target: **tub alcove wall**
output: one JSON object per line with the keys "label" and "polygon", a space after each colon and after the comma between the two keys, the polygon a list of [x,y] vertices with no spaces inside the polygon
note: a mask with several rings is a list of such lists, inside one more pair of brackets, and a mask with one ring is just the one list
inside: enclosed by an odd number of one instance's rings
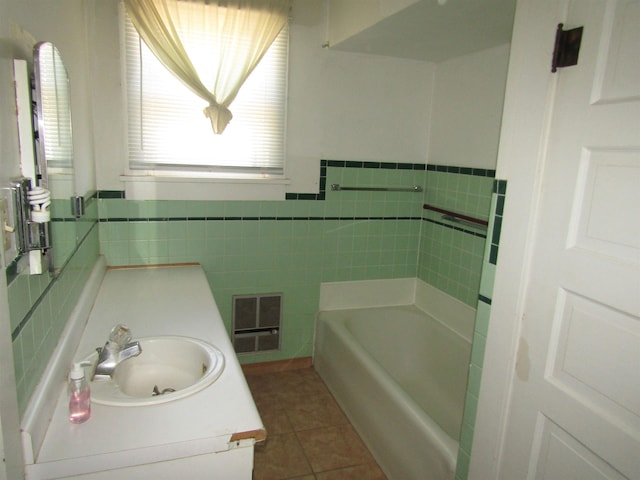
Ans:
{"label": "tub alcove wall", "polygon": [[[21,54],[27,37],[16,34],[15,23],[36,38],[56,42],[68,63],[74,113],[74,143],[79,171],[78,191],[89,192],[86,215],[79,220],[80,243],[54,285],[44,289],[36,276],[11,275],[0,285],[1,333],[12,355],[2,357],[2,366],[11,366],[0,406],[3,429],[9,418],[20,418],[51,355],[84,283],[100,254],[112,266],[184,262],[201,262],[227,327],[230,331],[232,294],[284,292],[282,350],[241,357],[247,363],[311,356],[320,282],[417,277],[476,308],[485,238],[460,231],[422,209],[424,202],[488,219],[509,47],[504,43],[438,63],[322,48],[326,31],[323,1],[295,0],[291,36],[288,116],[287,163],[292,180],[285,200],[265,202],[248,196],[246,200],[187,200],[183,198],[137,199],[125,196],[121,177],[127,142],[123,131],[118,34],[118,2],[114,0],[59,0],[54,7],[44,0],[13,1],[1,0],[0,37],[11,39],[11,45],[2,44],[0,68],[3,150],[1,180],[17,175],[17,147],[10,141],[15,135],[11,59]],[[425,193],[330,192],[331,183],[355,186],[424,186]],[[4,449],[19,471],[19,438],[6,435]]]}

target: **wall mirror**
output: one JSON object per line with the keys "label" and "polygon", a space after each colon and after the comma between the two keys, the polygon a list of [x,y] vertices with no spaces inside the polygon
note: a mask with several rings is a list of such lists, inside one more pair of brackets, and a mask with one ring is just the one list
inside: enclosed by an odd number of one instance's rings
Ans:
{"label": "wall mirror", "polygon": [[70,93],[68,75],[61,54],[54,44],[47,42],[40,42],[34,48],[34,83],[33,100],[35,104],[34,119],[36,157],[43,184],[51,191],[52,202],[51,207],[54,269],[60,269],[66,262],[76,247],[76,222],[72,211],[71,200],[75,193],[74,182],[74,157],[72,131]]}

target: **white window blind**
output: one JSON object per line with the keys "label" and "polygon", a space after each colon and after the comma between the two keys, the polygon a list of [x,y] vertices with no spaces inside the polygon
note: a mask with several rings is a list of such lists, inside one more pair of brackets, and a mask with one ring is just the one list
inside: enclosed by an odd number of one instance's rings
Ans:
{"label": "white window blind", "polygon": [[[288,56],[288,26],[284,29],[246,81],[230,108],[234,116],[229,125],[221,135],[213,134],[210,121],[204,116],[203,111],[207,104],[167,70],[146,46],[125,14],[125,30],[129,163],[131,170],[160,174],[169,172],[181,175],[200,172],[234,176],[241,175],[282,176],[284,168],[284,142]],[[187,34],[188,50],[194,50],[206,58],[207,52],[203,47],[207,32],[191,28]]]}

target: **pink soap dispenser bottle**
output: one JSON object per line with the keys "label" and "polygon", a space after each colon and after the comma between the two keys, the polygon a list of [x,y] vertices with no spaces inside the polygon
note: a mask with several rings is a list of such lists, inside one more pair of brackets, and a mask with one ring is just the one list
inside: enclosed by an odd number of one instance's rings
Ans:
{"label": "pink soap dispenser bottle", "polygon": [[90,362],[73,363],[74,364],[69,376],[69,421],[77,424],[85,422],[90,418],[91,412],[90,390],[89,385],[85,377],[84,366],[90,364]]}

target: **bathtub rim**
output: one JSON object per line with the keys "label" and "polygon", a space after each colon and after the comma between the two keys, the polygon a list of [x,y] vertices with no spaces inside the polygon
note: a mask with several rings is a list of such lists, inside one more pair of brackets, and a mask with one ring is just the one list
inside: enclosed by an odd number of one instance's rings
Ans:
{"label": "bathtub rim", "polygon": [[319,310],[318,314],[323,311],[414,305],[427,314],[454,331],[472,344],[476,314],[476,309],[451,296],[416,277],[408,278],[334,282],[325,282],[320,284]]}

